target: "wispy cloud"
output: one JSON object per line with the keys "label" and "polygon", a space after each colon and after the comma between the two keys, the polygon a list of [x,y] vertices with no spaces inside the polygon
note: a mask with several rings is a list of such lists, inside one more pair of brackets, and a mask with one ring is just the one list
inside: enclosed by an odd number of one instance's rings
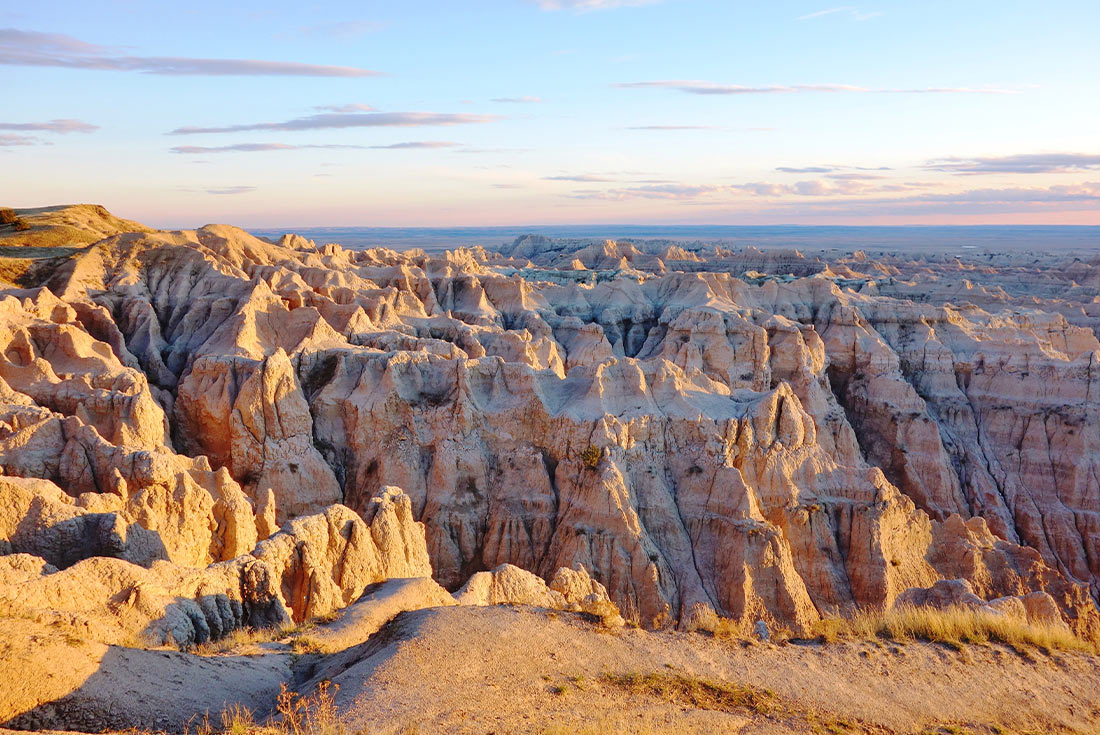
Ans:
{"label": "wispy cloud", "polygon": [[235,195],[249,193],[257,190],[257,187],[253,186],[227,186],[229,187],[209,188],[204,190],[206,193],[214,195]]}
{"label": "wispy cloud", "polygon": [[369,147],[373,149],[395,150],[414,149],[433,149],[459,147],[460,143],[448,141],[410,141],[383,145],[374,145]]}
{"label": "wispy cloud", "polygon": [[655,4],[663,0],[533,0],[543,10],[553,11],[562,10],[571,10],[582,12],[623,7],[634,7]]}
{"label": "wispy cloud", "polygon": [[312,149],[365,149],[369,146],[342,144],[319,144],[297,145],[278,143],[241,143],[231,145],[210,147],[202,146],[178,146],[170,149],[173,153],[186,154],[199,154],[245,152],[257,152]]}
{"label": "wispy cloud", "polygon": [[1100,169],[1100,154],[1062,153],[1043,153],[1039,154],[1021,154],[998,157],[978,157],[970,158],[950,157],[928,161],[923,167],[926,169],[964,175],[989,174],[1044,174],[1081,172]]}
{"label": "wispy cloud", "polygon": [[377,76],[379,72],[356,67],[315,65],[291,62],[245,59],[210,59],[206,58],[135,56],[120,54],[114,49],[93,44],[66,35],[5,28],[0,30],[0,65],[136,72],[156,75],[255,76],[364,77]]}
{"label": "wispy cloud", "polygon": [[[799,174],[812,173],[819,173],[830,174],[841,171],[886,171],[894,170],[892,168],[885,166],[872,167],[831,164],[803,167],[778,167],[774,170],[778,172]],[[853,178],[856,176],[852,175],[847,178]]]}
{"label": "wispy cloud", "polygon": [[559,175],[542,177],[542,180],[551,181],[586,182],[590,183],[605,182],[610,182],[616,180],[605,176],[586,174],[581,174],[577,175]]}
{"label": "wispy cloud", "polygon": [[886,178],[885,176],[873,174],[854,172],[843,172],[839,173],[832,173],[826,174],[825,178],[834,180],[855,181],[864,181],[881,180]]}
{"label": "wispy cloud", "polygon": [[843,15],[855,21],[864,21],[883,15],[881,11],[864,12],[854,6],[841,6],[809,13],[796,18],[796,20],[802,21],[814,19],[832,15]]}
{"label": "wispy cloud", "polygon": [[[633,199],[667,200],[699,205],[732,204],[757,198],[772,200],[774,209],[767,211],[805,214],[819,213],[863,215],[908,214],[961,214],[1048,211],[1052,212],[1094,207],[1100,200],[1100,182],[1042,187],[986,188],[944,193],[920,191],[937,185],[919,182],[908,182],[878,185],[860,181],[807,180],[791,184],[756,182],[729,185],[711,184],[696,185],[677,183],[662,185],[580,190],[568,194],[571,198],[619,201]],[[906,194],[902,196],[882,196],[886,194]]]}
{"label": "wispy cloud", "polygon": [[38,141],[33,137],[15,134],[0,134],[0,147],[28,146],[37,144]]}
{"label": "wispy cloud", "polygon": [[705,130],[718,129],[718,126],[704,125],[648,125],[646,126],[630,126],[625,129],[632,130],[661,131],[676,131],[699,130]]}
{"label": "wispy cloud", "polygon": [[369,127],[384,127],[447,126],[461,124],[475,124],[492,122],[501,118],[491,115],[436,113],[428,112],[370,112],[366,113],[325,113],[279,122],[266,122],[210,127],[188,126],[172,130],[169,134],[178,135],[259,131],[291,131]]}
{"label": "wispy cloud", "polygon": [[540,97],[534,96],[523,96],[521,97],[501,97],[493,98],[489,101],[496,103],[509,103],[514,104],[539,103],[543,101]]}
{"label": "wispy cloud", "polygon": [[1100,201],[1100,182],[1088,182],[1074,185],[1054,185],[1047,187],[1018,187],[974,189],[958,193],[938,194],[928,194],[912,198],[907,201],[954,203],[1019,203],[1023,202],[1038,203],[1047,203],[1093,201]]}
{"label": "wispy cloud", "polygon": [[74,119],[54,119],[50,121],[22,123],[0,123],[0,130],[48,132],[63,134],[74,132],[89,133],[99,130],[99,126]]}
{"label": "wispy cloud", "polygon": [[382,145],[326,144],[305,144],[301,145],[278,143],[244,143],[221,146],[177,146],[170,149],[173,153],[186,154],[200,154],[246,152],[260,152],[315,149],[389,150],[412,149],[433,149],[455,147],[462,144],[448,141],[411,141]]}
{"label": "wispy cloud", "polygon": [[621,88],[670,88],[681,92],[700,95],[737,95],[815,93],[861,93],[884,94],[1017,94],[1017,90],[989,88],[951,87],[903,88],[870,88],[853,85],[837,84],[809,84],[750,86],[734,84],[726,84],[700,80],[656,80],[651,81],[616,83],[611,86]]}
{"label": "wispy cloud", "polygon": [[316,106],[313,109],[329,112],[342,113],[369,112],[375,111],[374,107],[368,104],[362,103],[351,103],[340,105],[330,105]]}
{"label": "wispy cloud", "polygon": [[1027,212],[1032,213],[1072,211],[1094,209],[1100,202],[1100,182],[1089,182],[1077,185],[1060,185],[1045,187],[982,188],[950,193],[925,193],[901,197],[881,197],[814,201],[797,205],[779,203],[773,213],[783,212],[804,215],[827,214],[835,216],[895,215],[904,216],[997,214]]}
{"label": "wispy cloud", "polygon": [[727,185],[690,185],[675,183],[666,183],[601,190],[578,190],[569,195],[571,198],[620,201],[630,199],[691,200],[723,194],[728,194],[733,188]]}
{"label": "wispy cloud", "polygon": [[785,198],[848,197],[878,193],[911,191],[921,185],[897,184],[879,184],[863,179],[838,178],[805,180],[789,184],[763,181],[732,184],[686,184],[673,182],[599,190],[590,189],[574,192],[571,196],[576,198],[616,200],[639,199],[658,199],[684,201],[720,200],[731,201],[744,197]]}
{"label": "wispy cloud", "polygon": [[452,152],[466,154],[496,154],[527,153],[533,149],[527,148],[487,148],[465,147],[456,149]]}

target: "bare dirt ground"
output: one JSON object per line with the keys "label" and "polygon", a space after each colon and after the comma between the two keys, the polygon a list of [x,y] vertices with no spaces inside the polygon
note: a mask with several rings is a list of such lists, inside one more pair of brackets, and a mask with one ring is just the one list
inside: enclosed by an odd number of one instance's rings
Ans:
{"label": "bare dirt ground", "polygon": [[[653,633],[629,628],[605,632],[575,616],[509,607],[477,608],[453,607],[406,613],[366,643],[335,655],[302,662],[309,685],[327,677],[340,686],[337,699],[349,730],[374,733],[435,732],[462,733],[912,733],[935,732],[986,733],[1100,732],[1100,671],[1096,658],[1077,654],[1018,653],[1001,646],[967,646],[960,651],[927,643],[890,643],[753,645],[682,633]],[[762,707],[727,707],[717,711],[690,706],[675,694],[631,691],[610,679],[629,674],[654,674],[667,681],[711,681],[764,693]]]}
{"label": "bare dirt ground", "polygon": [[[326,678],[339,686],[335,712],[344,732],[376,735],[420,733],[583,735],[711,733],[885,733],[999,735],[1100,732],[1100,661],[1093,655],[1032,650],[1018,652],[1002,645],[952,647],[918,642],[801,643],[763,644],[685,633],[603,628],[581,615],[529,608],[453,606],[402,613],[361,644],[319,652],[283,642],[249,642],[236,649],[208,655],[87,643],[28,623],[9,620],[0,662],[4,670],[1,701],[23,715],[1,724],[28,729],[98,731],[134,727],[175,732],[239,703],[262,719],[270,713],[282,683],[305,694]],[[344,640],[355,638],[346,621],[331,622]],[[324,641],[326,625],[311,631],[311,640]]]}

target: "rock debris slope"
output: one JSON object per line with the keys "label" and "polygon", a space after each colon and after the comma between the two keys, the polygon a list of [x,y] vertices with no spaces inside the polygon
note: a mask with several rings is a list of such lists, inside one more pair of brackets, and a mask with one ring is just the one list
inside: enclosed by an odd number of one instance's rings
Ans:
{"label": "rock debris slope", "polygon": [[1081,634],[1100,630],[1100,418],[1097,399],[1100,262],[1006,254],[973,263],[934,252],[913,256],[764,251],[685,243],[570,242],[528,236],[496,252],[473,247],[430,257],[419,251],[349,250],[289,236],[273,243],[221,224],[190,231],[147,231],[85,208],[65,221],[90,233],[58,267],[0,291],[0,465],[0,597],[9,615],[79,617],[111,643],[137,633],[184,643],[220,636],[236,627],[306,619],[345,606],[382,578],[430,576],[474,603],[522,596],[575,607],[604,590],[625,616],[648,626],[673,625],[703,611],[805,631],[823,616],[930,596],[940,580],[961,580],[980,603],[1011,596],[1030,617],[1056,616]]}

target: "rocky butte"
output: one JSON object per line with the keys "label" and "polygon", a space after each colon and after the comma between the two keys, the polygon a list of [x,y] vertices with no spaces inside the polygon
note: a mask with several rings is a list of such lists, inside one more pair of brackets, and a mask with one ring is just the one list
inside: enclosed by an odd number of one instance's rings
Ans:
{"label": "rocky butte", "polygon": [[[342,685],[336,703],[347,726],[392,733],[423,720],[427,731],[491,731],[457,713],[472,696],[516,731],[550,732],[631,701],[655,732],[693,732],[765,722],[814,733],[811,714],[841,699],[853,732],[920,732],[919,723],[967,722],[1095,733],[1100,675],[1090,655],[1064,653],[1046,668],[995,647],[959,660],[928,644],[887,653],[869,643],[737,649],[686,631],[727,627],[811,642],[830,621],[869,611],[961,607],[1095,641],[1100,632],[1100,401],[1091,384],[1100,377],[1100,259],[1075,253],[819,253],[649,241],[565,241],[526,236],[494,252],[474,246],[431,257],[420,251],[352,250],[288,235],[273,243],[227,225],[159,232],[88,205],[17,211],[25,227],[0,229],[0,723],[18,729],[184,728],[193,716],[235,704],[265,715],[283,684],[306,695],[326,680]],[[613,674],[662,668],[683,676],[748,680],[792,704],[765,713],[653,703]],[[1011,714],[989,703],[1038,689],[1044,693]],[[515,693],[472,691],[482,673]],[[948,687],[960,677],[997,683]],[[470,674],[479,658],[495,664]]]}

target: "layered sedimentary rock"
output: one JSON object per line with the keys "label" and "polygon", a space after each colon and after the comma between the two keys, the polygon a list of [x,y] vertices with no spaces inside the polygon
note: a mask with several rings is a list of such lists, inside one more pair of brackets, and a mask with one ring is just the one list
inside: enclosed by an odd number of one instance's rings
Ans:
{"label": "layered sedimentary rock", "polygon": [[[1093,383],[1100,348],[1083,305],[1079,317],[1044,289],[1024,308],[1019,263],[965,271],[1006,296],[961,304],[957,289],[919,291],[919,284],[960,270],[957,260],[770,251],[662,242],[569,242],[526,237],[496,254],[476,247],[433,256],[376,249],[356,252],[288,237],[275,244],[220,224],[195,231],[115,233],[71,257],[40,288],[0,291],[0,463],[11,480],[0,486],[20,509],[0,518],[9,551],[35,555],[58,569],[106,555],[148,569],[264,562],[274,599],[296,620],[347,604],[364,591],[363,579],[429,574],[450,590],[505,563],[552,581],[558,569],[581,566],[625,614],[646,625],[676,624],[693,610],[807,630],[821,615],[893,603],[905,590],[929,588],[941,579],[965,579],[982,601],[1047,592],[1067,624],[1082,632],[1098,628],[1100,419]],[[1081,302],[1100,287],[1089,263],[1076,267]],[[387,546],[373,536],[376,523],[391,529]],[[474,584],[490,600],[493,576]]]}
{"label": "layered sedimentary rock", "polygon": [[[73,627],[89,638],[112,644],[134,642],[192,644],[218,638],[238,628],[278,626],[328,614],[357,599],[369,585],[391,578],[428,577],[431,573],[421,525],[412,520],[408,498],[395,488],[387,488],[373,500],[370,522],[342,506],[330,506],[324,513],[298,518],[274,535],[233,559],[199,567],[160,560],[138,564],[127,559],[125,527],[107,525],[102,514],[72,515],[52,511],[53,525],[38,529],[37,537],[82,546],[87,557],[61,570],[45,561],[41,546],[0,557],[0,613]],[[37,497],[58,503],[59,489],[41,493]],[[42,514],[32,510],[26,517],[40,524]],[[0,477],[8,487],[30,484]],[[20,528],[10,544],[18,550]],[[191,522],[203,522],[197,513]],[[143,535],[157,535],[142,528]]]}

